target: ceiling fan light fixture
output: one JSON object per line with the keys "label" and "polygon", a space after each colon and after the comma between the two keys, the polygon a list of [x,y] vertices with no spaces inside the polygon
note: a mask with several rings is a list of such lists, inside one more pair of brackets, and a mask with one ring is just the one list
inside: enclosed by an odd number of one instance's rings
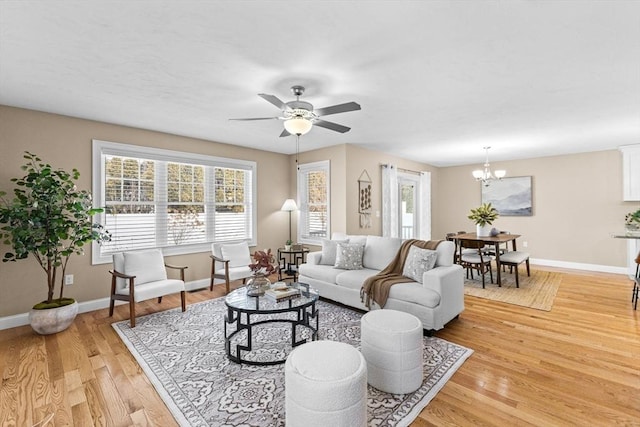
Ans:
{"label": "ceiling fan light fixture", "polygon": [[291,134],[298,135],[303,135],[307,133],[311,130],[312,126],[312,122],[310,120],[300,117],[295,117],[285,121],[284,124],[285,129]]}

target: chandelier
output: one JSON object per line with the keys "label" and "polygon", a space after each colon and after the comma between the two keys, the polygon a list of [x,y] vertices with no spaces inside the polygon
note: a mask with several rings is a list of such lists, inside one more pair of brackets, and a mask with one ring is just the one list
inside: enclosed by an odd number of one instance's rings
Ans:
{"label": "chandelier", "polygon": [[477,181],[481,181],[484,186],[489,186],[491,181],[496,179],[499,180],[503,178],[506,174],[506,170],[497,170],[493,173],[491,172],[490,167],[488,155],[488,150],[492,147],[483,147],[486,153],[486,158],[483,170],[475,170],[472,172],[473,176]]}

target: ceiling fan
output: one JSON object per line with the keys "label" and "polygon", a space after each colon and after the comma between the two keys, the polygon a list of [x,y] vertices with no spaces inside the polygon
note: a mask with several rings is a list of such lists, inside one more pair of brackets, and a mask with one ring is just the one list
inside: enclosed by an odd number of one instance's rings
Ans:
{"label": "ceiling fan", "polygon": [[296,85],[291,87],[291,91],[296,97],[296,101],[284,102],[274,95],[264,94],[257,94],[261,97],[282,110],[282,115],[275,117],[247,118],[237,118],[229,120],[244,120],[248,121],[257,120],[269,120],[276,119],[284,121],[284,129],[279,137],[284,137],[295,134],[299,136],[305,134],[310,131],[313,125],[326,128],[337,132],[344,133],[350,130],[350,128],[336,123],[320,119],[320,117],[340,113],[358,110],[362,109],[357,102],[350,102],[317,109],[315,109],[311,103],[303,101],[299,99],[306,89],[302,86]]}

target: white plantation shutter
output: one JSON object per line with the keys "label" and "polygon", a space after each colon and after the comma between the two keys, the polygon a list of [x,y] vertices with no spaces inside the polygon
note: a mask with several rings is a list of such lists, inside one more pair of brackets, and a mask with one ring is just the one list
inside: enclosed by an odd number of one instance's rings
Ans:
{"label": "white plantation shutter", "polygon": [[[111,262],[111,255],[117,252],[150,248],[162,248],[166,255],[190,253],[209,251],[211,242],[228,241],[246,241],[254,245],[257,239],[255,233],[256,225],[255,209],[256,163],[251,162],[93,140],[94,181],[93,185],[94,205],[106,208],[105,212],[95,218],[112,234],[112,240],[101,245],[94,244],[93,263]],[[222,180],[215,177],[229,177]]]}

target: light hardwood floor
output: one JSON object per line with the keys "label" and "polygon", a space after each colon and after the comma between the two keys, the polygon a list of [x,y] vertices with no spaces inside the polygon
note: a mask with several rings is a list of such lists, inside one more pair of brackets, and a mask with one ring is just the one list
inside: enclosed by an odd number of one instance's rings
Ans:
{"label": "light hardwood floor", "polygon": [[[611,425],[640,426],[640,311],[633,311],[631,304],[631,281],[624,276],[564,270],[564,275],[552,311],[546,312],[466,296],[464,313],[436,335],[447,340],[472,348],[475,352],[422,412],[412,426],[452,425],[539,426],[607,426]],[[113,318],[109,318],[107,309],[81,314],[67,331],[51,336],[37,336],[28,326],[0,331],[0,426],[64,425],[87,426],[93,425],[122,426],[136,425],[175,426],[175,421],[150,383],[109,324],[127,318],[127,306],[119,306]],[[138,313],[143,314],[179,306],[179,298],[165,298],[160,307],[153,301],[138,305]],[[223,295],[222,286],[211,292],[207,290],[188,294],[188,302],[192,303]]]}

